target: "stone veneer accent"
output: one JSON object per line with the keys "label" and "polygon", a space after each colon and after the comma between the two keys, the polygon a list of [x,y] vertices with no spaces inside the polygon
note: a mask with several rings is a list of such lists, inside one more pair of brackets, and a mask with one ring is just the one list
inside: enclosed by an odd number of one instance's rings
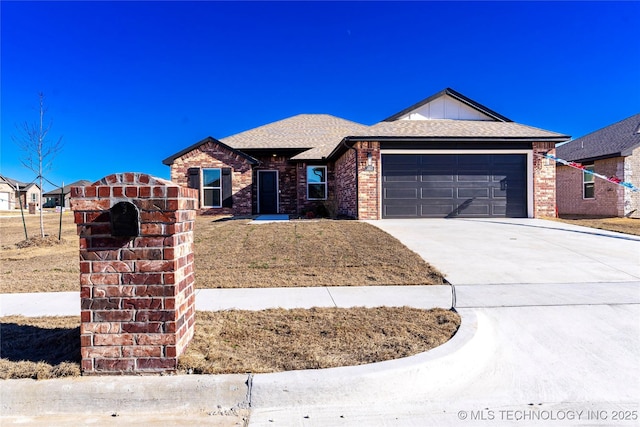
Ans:
{"label": "stone veneer accent", "polygon": [[[176,370],[179,357],[193,336],[195,317],[193,231],[197,201],[197,191],[179,186],[169,181],[138,173],[123,173],[108,176],[90,186],[71,188],[71,205],[79,234],[80,258],[81,322],[81,369],[84,374],[128,374],[172,372]],[[122,201],[131,203],[138,208],[140,220],[140,235],[135,237],[112,237],[109,208]]]}

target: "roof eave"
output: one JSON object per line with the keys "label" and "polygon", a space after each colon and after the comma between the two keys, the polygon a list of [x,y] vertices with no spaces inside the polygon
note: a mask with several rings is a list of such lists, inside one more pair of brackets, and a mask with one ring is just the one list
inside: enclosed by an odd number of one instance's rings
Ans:
{"label": "roof eave", "polygon": [[211,142],[216,144],[245,158],[248,162],[254,165],[260,163],[256,159],[251,156],[220,141],[210,136],[198,142],[163,160],[162,163],[170,167],[176,159],[194,150],[207,143]]}
{"label": "roof eave", "polygon": [[434,100],[435,99],[444,95],[448,95],[476,110],[498,121],[505,122],[512,122],[512,120],[496,112],[450,88],[445,88],[445,89],[411,106],[381,121],[386,122],[395,121],[406,114]]}
{"label": "roof eave", "polygon": [[354,142],[363,141],[383,141],[387,142],[391,141],[406,142],[455,142],[459,141],[472,142],[484,142],[488,141],[495,142],[512,142],[516,141],[521,142],[565,142],[571,137],[564,135],[540,137],[532,136],[521,137],[513,136],[453,136],[367,136],[347,137],[346,140]]}
{"label": "roof eave", "polygon": [[479,136],[467,137],[460,136],[452,137],[429,137],[421,136],[417,137],[397,136],[349,136],[344,138],[332,151],[326,158],[328,160],[335,158],[356,142],[368,141],[391,142],[484,142],[553,142],[564,142],[570,139],[570,136],[562,135],[551,137],[552,136],[543,137],[477,137]]}
{"label": "roof eave", "polygon": [[627,148],[620,153],[622,157],[627,157],[632,155],[634,150],[635,150],[640,147],[640,143],[637,143]]}
{"label": "roof eave", "polygon": [[596,161],[609,159],[619,157],[623,157],[622,153],[618,152],[619,153],[613,153],[602,155],[582,158],[578,158],[571,156],[568,158],[562,160],[584,164],[587,163],[592,163]]}

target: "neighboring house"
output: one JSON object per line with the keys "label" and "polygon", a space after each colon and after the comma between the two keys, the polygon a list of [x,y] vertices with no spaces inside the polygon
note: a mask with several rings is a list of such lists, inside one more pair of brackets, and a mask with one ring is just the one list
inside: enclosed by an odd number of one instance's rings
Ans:
{"label": "neighboring house", "polygon": [[12,179],[2,175],[0,175],[0,210],[5,210],[20,209],[19,199],[22,203],[22,207],[27,208],[29,203],[35,203],[36,208],[40,206],[40,194],[39,185],[32,183],[26,183]]}
{"label": "neighboring house", "polygon": [[43,193],[43,197],[45,198],[45,202],[43,206],[46,208],[61,206],[61,200],[64,196],[64,202],[63,207],[68,208],[70,207],[70,188],[76,186],[90,186],[93,182],[86,180],[80,180],[73,183],[66,185],[62,188],[59,187],[49,192]]}
{"label": "neighboring house", "polygon": [[325,114],[301,114],[218,140],[208,137],[165,159],[163,163],[171,167],[171,180],[182,185],[200,189],[200,212],[206,213],[242,215],[279,213],[301,215],[311,212],[365,219],[433,217],[534,217],[555,215],[555,166],[543,160],[538,154],[553,152],[556,143],[568,140],[569,136],[516,123],[451,89],[446,89],[372,126],[367,126]]}
{"label": "neighboring house", "polygon": [[[636,187],[640,187],[640,113],[557,147],[556,152],[558,158],[578,163],[595,172],[610,177],[615,177],[631,183]],[[575,215],[621,217],[626,216],[640,218],[640,193],[612,183],[568,166],[557,165],[557,202],[559,215]]]}

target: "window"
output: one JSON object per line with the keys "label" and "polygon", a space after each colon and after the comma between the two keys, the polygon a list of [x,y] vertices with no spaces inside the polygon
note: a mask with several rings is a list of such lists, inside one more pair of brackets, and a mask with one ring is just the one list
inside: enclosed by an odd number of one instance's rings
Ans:
{"label": "window", "polygon": [[583,199],[591,199],[595,198],[594,189],[594,184],[595,178],[593,174],[586,172],[587,171],[594,172],[594,165],[585,165],[585,172],[583,172]]}
{"label": "window", "polygon": [[204,201],[203,205],[207,207],[222,207],[222,196],[221,173],[221,169],[217,168],[215,169],[202,169],[202,188]]}
{"label": "window", "polygon": [[310,200],[325,200],[327,197],[327,183],[326,174],[327,170],[326,166],[307,166],[307,198]]}
{"label": "window", "polygon": [[232,181],[232,168],[208,168],[192,167],[187,169],[187,187],[192,188],[199,189],[200,193],[200,206],[208,208],[217,208],[222,207],[229,208],[233,208]]}

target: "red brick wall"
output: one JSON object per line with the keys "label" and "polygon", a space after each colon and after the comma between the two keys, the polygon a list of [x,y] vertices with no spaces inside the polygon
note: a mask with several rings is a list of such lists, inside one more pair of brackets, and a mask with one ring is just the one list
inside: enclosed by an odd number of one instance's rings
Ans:
{"label": "red brick wall", "polygon": [[[91,186],[71,188],[71,205],[79,234],[80,258],[81,336],[82,372],[88,374],[158,373],[176,371],[178,358],[193,336],[195,316],[193,233],[197,195],[196,190],[180,187],[168,181],[142,174],[125,173],[107,176]],[[140,235],[135,237],[112,237],[109,208],[122,201],[130,202],[138,208],[140,219]]]}
{"label": "red brick wall", "polygon": [[[558,213],[562,215],[607,216],[623,216],[625,209],[625,196],[623,187],[598,178],[594,178],[594,199],[583,199],[583,172],[577,169],[562,165],[557,165]],[[607,176],[616,176],[623,179],[624,169],[624,161],[622,157],[594,161],[594,172]]]}
{"label": "red brick wall", "polygon": [[556,171],[555,162],[540,156],[541,154],[546,153],[553,155],[555,154],[555,144],[550,142],[533,142],[533,189],[534,195],[533,205],[534,217],[538,218],[543,217],[556,217]]}
{"label": "red brick wall", "polygon": [[349,148],[335,163],[335,190],[338,214],[355,218],[357,215],[357,185],[356,180],[355,151]]}
{"label": "red brick wall", "polygon": [[252,215],[252,168],[250,163],[243,157],[213,142],[208,142],[176,159],[171,166],[171,180],[181,186],[187,186],[188,178],[187,170],[192,167],[209,168],[219,168],[228,167],[232,168],[232,190],[233,208],[211,208],[201,209],[200,212],[206,214],[219,214]]}
{"label": "red brick wall", "polygon": [[[365,220],[375,220],[381,218],[380,194],[381,194],[381,161],[380,146],[379,142],[358,142],[353,147],[357,149],[358,169],[358,219]],[[371,153],[371,160],[374,171],[365,171],[368,164],[368,154]]]}

